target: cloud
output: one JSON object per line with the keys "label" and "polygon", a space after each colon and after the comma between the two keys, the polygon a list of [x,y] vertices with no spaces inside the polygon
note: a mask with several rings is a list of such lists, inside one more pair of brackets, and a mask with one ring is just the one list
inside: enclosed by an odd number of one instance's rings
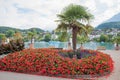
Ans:
{"label": "cloud", "polygon": [[95,20],[93,20],[92,25],[95,26],[106,20],[112,16],[118,13],[119,11],[119,5],[120,1],[118,0],[114,1],[114,0],[107,1],[109,0],[100,0],[98,3],[98,0],[0,0],[0,25],[2,26],[9,26],[19,28],[26,29],[24,28],[38,27],[45,30],[52,30],[56,28],[57,27],[57,23],[55,21],[57,18],[56,14],[60,13],[63,8],[71,3],[79,4],[84,6],[88,7],[88,8],[93,15],[95,15]]}
{"label": "cloud", "polygon": [[106,0],[100,0],[101,3],[105,3],[108,7],[112,7],[118,5],[119,5],[120,1],[120,0],[108,0],[110,1]]}
{"label": "cloud", "polygon": [[[115,0],[108,0],[110,1],[104,0],[99,0],[99,3],[98,1],[96,8],[97,6],[97,11],[94,13],[93,13],[95,16],[95,18],[93,22],[91,23],[95,26],[96,26],[109,19],[113,16],[120,12],[119,9],[120,11],[120,4],[119,6],[120,2],[119,0],[113,1]],[[104,6],[104,7],[103,8],[103,6]]]}

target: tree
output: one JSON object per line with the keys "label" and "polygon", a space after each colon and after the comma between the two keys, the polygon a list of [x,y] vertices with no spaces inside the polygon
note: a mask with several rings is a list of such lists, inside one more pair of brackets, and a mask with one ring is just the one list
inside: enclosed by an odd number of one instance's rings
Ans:
{"label": "tree", "polygon": [[113,35],[109,34],[107,35],[109,39],[109,42],[112,42]]}
{"label": "tree", "polygon": [[33,42],[34,37],[35,39],[36,33],[35,29],[32,30],[27,33],[27,35],[31,42],[32,45]]}
{"label": "tree", "polygon": [[9,30],[6,32],[6,36],[9,38],[13,37],[13,36],[15,32],[13,30]]}
{"label": "tree", "polygon": [[44,38],[44,41],[49,42],[51,39],[51,35],[48,33],[47,33]]}
{"label": "tree", "polygon": [[77,40],[77,42],[81,44],[82,47],[83,43],[87,42],[88,41],[88,37],[78,35]]}
{"label": "tree", "polygon": [[22,36],[20,32],[16,31],[14,35],[14,38],[17,39],[22,39]]}
{"label": "tree", "polygon": [[0,43],[4,43],[6,39],[6,38],[5,34],[0,33]]}
{"label": "tree", "polygon": [[61,23],[58,24],[57,30],[67,31],[68,30],[72,30],[72,40],[73,48],[74,52],[76,49],[76,45],[77,39],[76,41],[77,35],[77,34],[82,35],[86,35],[87,36],[91,28],[88,28],[92,26],[89,25],[91,19],[93,18],[93,15],[89,13],[87,9],[85,7],[78,5],[70,4],[69,6],[65,7],[61,13],[59,14],[58,15],[59,20],[55,20]]}
{"label": "tree", "polygon": [[116,35],[119,36],[120,36],[120,32]]}
{"label": "tree", "polygon": [[41,34],[39,34],[37,39],[38,41],[42,41],[43,39],[43,35]]}
{"label": "tree", "polygon": [[66,42],[68,40],[68,36],[67,32],[60,32],[62,33],[58,35],[58,40],[62,42]]}
{"label": "tree", "polygon": [[100,37],[100,42],[106,42],[110,39],[109,38],[107,35],[103,35],[103,33]]}
{"label": "tree", "polygon": [[117,47],[119,43],[120,45],[120,36],[116,36],[115,38],[114,36],[113,42],[117,44],[116,45]]}

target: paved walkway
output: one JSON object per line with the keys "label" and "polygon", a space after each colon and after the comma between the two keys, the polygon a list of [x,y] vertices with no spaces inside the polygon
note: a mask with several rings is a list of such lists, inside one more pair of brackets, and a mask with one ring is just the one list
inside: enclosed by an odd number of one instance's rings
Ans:
{"label": "paved walkway", "polygon": [[[72,79],[59,78],[51,77],[44,76],[30,75],[26,74],[14,73],[10,72],[0,71],[0,80],[74,80]],[[115,66],[114,70],[108,78],[104,77],[97,79],[98,80],[120,80],[120,50],[118,51],[112,50],[114,51],[108,50],[103,50],[105,51],[101,51],[110,55],[111,55],[112,58],[115,63],[114,64],[114,68]]]}
{"label": "paved walkway", "polygon": [[114,50],[110,51],[112,50],[104,50],[106,51],[101,51],[108,54],[112,57],[112,58],[114,62],[114,69],[110,76],[108,78],[102,77],[104,78],[99,78],[99,80],[120,80],[120,50],[118,51]]}
{"label": "paved walkway", "polygon": [[2,71],[1,73],[0,71],[0,80],[69,80],[71,79],[59,78],[51,77],[43,76],[31,75],[27,74],[23,74],[10,72],[6,72]]}

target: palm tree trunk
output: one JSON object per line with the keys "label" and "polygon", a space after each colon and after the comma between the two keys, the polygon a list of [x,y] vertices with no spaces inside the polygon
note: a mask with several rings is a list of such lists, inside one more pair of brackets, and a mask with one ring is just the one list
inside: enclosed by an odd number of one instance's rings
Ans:
{"label": "palm tree trunk", "polygon": [[30,49],[34,49],[33,39],[34,37],[32,35],[31,39],[31,43],[29,47]]}
{"label": "palm tree trunk", "polygon": [[76,42],[77,34],[77,27],[73,27],[72,32],[72,42],[74,52],[76,49],[76,44],[77,40]]}
{"label": "palm tree trunk", "polygon": [[33,43],[33,39],[34,37],[32,35],[31,40],[31,45]]}
{"label": "palm tree trunk", "polygon": [[32,43],[32,37],[31,39],[31,45]]}
{"label": "palm tree trunk", "polygon": [[0,38],[0,46],[2,44],[2,40]]}

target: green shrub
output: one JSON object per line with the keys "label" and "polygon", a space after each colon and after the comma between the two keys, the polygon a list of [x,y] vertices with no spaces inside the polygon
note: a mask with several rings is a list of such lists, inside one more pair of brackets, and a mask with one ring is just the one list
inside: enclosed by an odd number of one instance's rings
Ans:
{"label": "green shrub", "polygon": [[103,33],[100,37],[100,42],[108,42],[109,38],[108,35],[103,35]]}

